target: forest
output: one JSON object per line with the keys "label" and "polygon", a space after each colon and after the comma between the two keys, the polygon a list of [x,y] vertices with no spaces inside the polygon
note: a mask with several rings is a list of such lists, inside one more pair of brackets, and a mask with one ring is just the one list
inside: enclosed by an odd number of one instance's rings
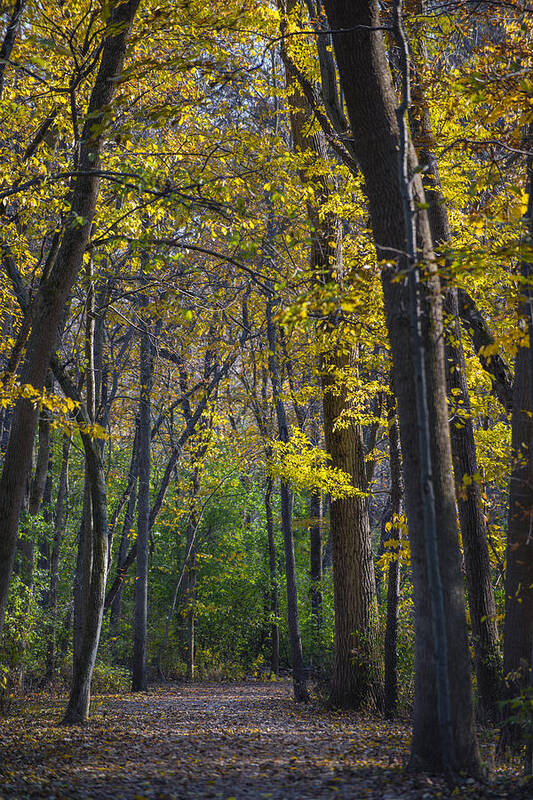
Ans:
{"label": "forest", "polygon": [[0,11],[0,792],[1,798],[138,798],[376,798],[532,798],[533,764],[533,6],[523,0],[1,0]]}

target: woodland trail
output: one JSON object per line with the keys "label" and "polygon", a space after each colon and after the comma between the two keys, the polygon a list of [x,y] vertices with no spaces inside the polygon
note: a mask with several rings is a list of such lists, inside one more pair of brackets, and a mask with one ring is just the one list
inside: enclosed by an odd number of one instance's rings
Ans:
{"label": "woodland trail", "polygon": [[0,722],[0,798],[7,800],[85,800],[203,800],[212,799],[302,800],[339,798],[383,800],[428,800],[432,798],[533,798],[533,787],[509,781],[510,773],[500,773],[490,787],[469,783],[452,792],[430,776],[408,776],[401,768],[408,752],[409,726],[394,724],[352,713],[331,712],[318,705],[298,706],[292,701],[289,683],[251,683],[186,685],[156,688],[145,694],[96,697],[90,722],[84,727],[61,727],[58,722],[65,702],[36,695],[14,714]]}

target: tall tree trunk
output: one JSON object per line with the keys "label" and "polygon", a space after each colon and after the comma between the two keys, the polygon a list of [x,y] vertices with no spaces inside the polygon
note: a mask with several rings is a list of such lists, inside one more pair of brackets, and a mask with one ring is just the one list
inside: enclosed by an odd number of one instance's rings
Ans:
{"label": "tall tree trunk", "polygon": [[[73,630],[73,647],[74,665],[80,657],[89,598],[93,560],[93,524],[91,491],[87,460],[87,456],[85,460],[83,506],[78,538],[78,548],[76,565],[74,599]],[[94,364],[94,332],[95,328],[93,272],[92,261],[88,260],[85,272],[86,296],[85,319],[85,335],[84,346],[86,366],[85,372],[86,406],[90,422],[95,423],[95,387]]]}
{"label": "tall tree trunk", "polygon": [[[469,609],[470,615],[479,701],[479,717],[486,722],[494,721],[499,715],[497,702],[501,699],[502,683],[502,661],[500,648],[486,524],[483,506],[481,482],[478,478],[478,471],[472,420],[466,376],[465,359],[460,337],[460,327],[457,317],[457,292],[453,289],[447,289],[444,306],[453,321],[446,340],[447,378],[449,396],[458,413],[452,415],[450,430],[453,466],[460,526],[462,537]],[[473,478],[470,483],[464,481],[465,475]]]}
{"label": "tall tree trunk", "polygon": [[80,657],[90,587],[90,583],[92,568],[92,540],[93,536],[92,525],[92,508],[89,482],[86,469],[85,468],[82,511],[78,531],[77,555],[74,580],[73,603],[73,654],[74,664]]}
{"label": "tall tree trunk", "polygon": [[188,680],[194,680],[196,668],[195,665],[195,608],[197,584],[197,572],[194,548],[191,552],[191,557],[187,579],[186,594],[187,600],[186,623],[186,672]]}
{"label": "tall tree trunk", "polygon": [[506,559],[505,591],[504,658],[504,673],[511,685],[508,695],[517,696],[526,682],[530,666],[533,618],[533,537],[532,533],[533,503],[533,473],[529,456],[529,449],[533,438],[530,396],[530,353],[528,347],[519,347],[515,363],[515,378],[513,399],[512,430],[513,467],[510,480],[508,535]]}
{"label": "tall tree trunk", "polygon": [[[309,698],[303,657],[298,610],[296,572],[292,523],[293,496],[289,486],[283,479],[280,483],[281,517],[281,525],[284,542],[288,621],[292,665],[294,697],[297,702],[306,702]],[[285,408],[281,395],[281,381],[277,353],[277,334],[273,316],[274,302],[271,295],[267,301],[267,334],[269,350],[269,369],[280,442],[289,441],[289,432]]]}
{"label": "tall tree trunk", "polygon": [[59,564],[60,547],[66,520],[66,506],[68,494],[68,465],[71,442],[70,436],[64,434],[63,441],[61,467],[54,520],[54,532],[49,564],[49,572],[50,576],[48,601],[49,625],[46,660],[46,682],[52,681],[55,675],[57,656],[57,624]]}
{"label": "tall tree trunk", "polygon": [[389,449],[391,492],[390,498],[392,526],[387,538],[396,542],[396,558],[390,562],[388,573],[386,626],[385,633],[385,667],[384,690],[384,711],[386,718],[393,719],[396,715],[398,696],[397,673],[397,650],[398,618],[400,595],[400,579],[401,565],[400,561],[401,529],[397,523],[397,518],[403,513],[403,480],[401,468],[401,455],[399,429],[394,400],[390,398],[388,403]]}
{"label": "tall tree trunk", "polygon": [[[37,449],[37,456],[32,482],[27,488],[27,495],[25,501],[25,507],[30,518],[35,516],[39,513],[47,479],[50,456],[50,413],[43,409],[39,419]],[[21,578],[32,594],[33,592],[35,561],[35,555],[36,537],[30,521],[27,528],[17,542],[17,549],[19,556],[17,570]]]}
{"label": "tall tree trunk", "polygon": [[10,58],[16,39],[19,28],[22,15],[27,0],[15,0],[12,13],[10,17],[8,25],[0,50],[0,98],[3,94],[5,75],[5,70]]}
{"label": "tall tree trunk", "polygon": [[[74,626],[76,637],[74,649],[73,674],[68,704],[63,721],[68,724],[85,722],[89,714],[91,681],[99,643],[105,597],[108,557],[108,534],[106,478],[103,467],[101,446],[86,432],[81,432],[85,456],[85,485],[83,518],[80,530],[80,551],[79,562],[81,570],[77,610],[78,616]],[[78,417],[85,425],[94,423],[96,412],[96,392],[94,362],[95,328],[95,314],[92,263],[89,259],[87,266],[87,289],[85,350],[87,364],[85,376],[87,399],[86,405],[79,404]],[[69,387],[65,386],[66,376],[57,375],[64,392],[69,397]]]}
{"label": "tall tree trunk", "polygon": [[138,516],[134,627],[133,666],[132,691],[145,691],[147,687],[146,668],[147,616],[148,564],[148,556],[150,521],[150,468],[151,438],[150,399],[153,376],[153,361],[148,323],[145,319],[142,323],[140,357],[139,443],[138,470],[138,491],[137,510]]}
{"label": "tall tree trunk", "polygon": [[30,515],[34,516],[38,514],[44,494],[48,471],[50,456],[50,414],[47,410],[43,409],[40,415],[38,429],[38,451],[36,465],[30,493],[29,504],[29,511]]}
{"label": "tall tree trunk", "polygon": [[[509,697],[517,696],[533,677],[533,444],[533,292],[531,285],[533,267],[526,255],[521,264],[522,277],[528,281],[525,296],[520,305],[519,314],[527,320],[529,339],[528,346],[519,347],[516,357],[512,420],[512,441],[513,465],[510,477],[508,532],[505,585],[504,664],[504,672],[508,686],[507,693]],[[529,196],[526,222],[525,245],[531,247],[533,240],[533,156],[529,155],[527,166],[527,189]],[[528,128],[528,140],[530,151],[533,140],[533,122]]]}
{"label": "tall tree trunk", "polygon": [[[379,683],[375,632],[377,621],[377,607],[369,522],[366,497],[362,494],[332,501],[330,511],[330,533],[332,549],[333,577],[335,608],[335,657],[330,696],[331,703],[339,707],[356,708],[369,703],[379,702]],[[328,358],[322,370],[324,431],[327,451],[332,455],[332,464],[351,476],[353,485],[364,492],[366,488],[366,468],[361,427],[352,425],[335,428],[335,423],[347,405],[346,396],[336,383],[335,374],[325,367],[335,363],[336,368],[347,367],[347,359],[339,353]]]}
{"label": "tall tree trunk", "polygon": [[101,457],[98,447],[88,434],[83,433],[82,438],[86,459],[86,473],[90,489],[92,533],[92,565],[87,597],[86,612],[78,656],[74,662],[73,675],[68,704],[63,721],[68,724],[84,723],[88,717],[90,701],[90,688],[99,642],[104,607],[107,570],[108,546],[107,503],[105,474]]}
{"label": "tall tree trunk", "polygon": [[280,643],[278,618],[279,614],[279,604],[277,570],[276,550],[274,534],[274,527],[272,503],[273,479],[269,476],[267,480],[264,498],[266,521],[269,565],[269,611],[272,618],[270,625],[271,655],[270,660],[270,672],[275,675],[279,675],[279,649]]}
{"label": "tall tree trunk", "polygon": [[[49,459],[46,479],[41,502],[43,520],[47,526],[53,522],[54,516],[52,509],[52,501],[53,479],[54,466],[52,456]],[[38,551],[37,568],[48,573],[50,569],[50,544],[48,534],[44,532],[39,535],[37,541]],[[48,588],[42,587],[38,599],[39,604],[42,608],[48,607],[49,599],[49,593]]]}
{"label": "tall tree trunk", "polygon": [[109,558],[111,562],[114,535],[117,523],[122,509],[126,505],[125,515],[123,519],[121,536],[117,558],[117,571],[118,573],[127,555],[128,549],[128,543],[130,536],[137,496],[138,470],[138,455],[139,421],[138,417],[135,418],[135,431],[131,453],[127,484],[121,496],[116,505],[110,520],[109,543]]}
{"label": "tall tree trunk", "polygon": [[0,439],[0,455],[4,460],[4,456],[7,446],[10,432],[13,409],[10,407],[6,407],[1,410]]}
{"label": "tall tree trunk", "polygon": [[[137,489],[138,459],[135,452],[132,456],[132,463],[130,466],[130,481],[132,482],[122,526],[122,530],[117,559],[117,574],[121,574],[126,561],[137,499]],[[110,623],[114,638],[118,632],[122,611],[122,603],[124,584],[122,580],[120,583],[111,603],[110,618]]]}
{"label": "tall tree trunk", "polygon": [[[407,223],[398,159],[402,150],[395,95],[385,49],[377,0],[325,0],[325,7],[333,34],[334,47],[353,133],[353,147],[364,177],[378,259],[386,264],[382,271],[386,317],[394,368],[394,383],[397,393],[415,597],[415,696],[411,758],[411,768],[434,771],[464,770],[477,775],[480,768],[475,733],[463,583],[457,529],[446,400],[440,288],[435,269],[430,230],[425,211],[418,205],[417,221],[420,258],[427,271],[423,287],[424,313],[422,333],[425,359],[432,479],[423,479],[423,448],[413,431],[423,431],[417,397],[421,396],[415,381],[413,335],[408,285],[397,277],[408,272],[410,262],[406,238]],[[439,571],[435,577],[435,563],[429,564],[426,549],[427,514],[433,507],[439,523],[437,547]],[[416,168],[416,156],[411,145],[406,145],[415,203],[424,204],[424,194]],[[428,597],[442,597],[445,614],[428,613]],[[443,625],[448,653],[435,647],[434,628]],[[451,719],[449,724],[443,709],[449,700]],[[440,579],[443,588],[440,594],[434,578]],[[434,505],[427,494],[434,490]]]}
{"label": "tall tree trunk", "polygon": [[200,488],[199,469],[195,467],[192,480],[190,514],[187,528],[186,545],[186,552],[188,556],[188,561],[184,576],[185,582],[183,597],[183,604],[185,608],[185,649],[187,676],[188,680],[193,680],[195,675],[195,610],[197,583],[197,553],[196,534],[198,526],[198,515],[196,507],[198,493]]}
{"label": "tall tree trunk", "polygon": [[[116,79],[122,70],[129,34],[140,0],[128,0],[115,6],[107,25],[100,64],[87,109],[86,120],[82,133],[78,172],[73,184],[71,214],[66,223],[57,255],[50,267],[48,275],[44,275],[33,304],[32,329],[27,342],[26,354],[20,374],[20,382],[31,386],[39,392],[43,388],[59,326],[70,292],[82,265],[98,197],[100,180],[99,171],[101,154],[107,129],[105,122],[119,82]],[[0,636],[2,631],[14,557],[18,525],[26,483],[30,468],[37,415],[37,410],[28,399],[20,399],[16,405],[0,483]]]}
{"label": "tall tree trunk", "polygon": [[[479,703],[480,717],[486,721],[494,720],[498,715],[497,704],[501,696],[501,658],[485,518],[483,507],[481,485],[477,477],[477,460],[459,317],[458,290],[450,285],[445,291],[444,310],[449,320],[445,332],[446,379],[449,401],[454,411],[450,424],[450,434],[458,511],[463,544]],[[422,88],[419,84],[415,89],[415,100],[418,114],[411,117],[411,126],[424,175],[423,182],[429,208],[428,215],[433,242],[436,248],[451,244],[452,236],[445,200],[442,193],[437,161],[430,149],[433,136],[429,112]],[[463,482],[464,475],[473,479],[470,483]]]}
{"label": "tall tree trunk", "polygon": [[310,496],[309,509],[311,523],[309,528],[310,544],[310,592],[313,644],[315,661],[319,663],[322,659],[322,605],[323,601],[322,594],[322,497],[320,491],[313,491]]}
{"label": "tall tree trunk", "polygon": [[[330,698],[333,705],[349,708],[376,702],[381,694],[376,639],[377,609],[368,507],[365,496],[357,495],[332,502],[330,514],[330,536],[333,570],[335,614],[335,657]],[[325,443],[333,466],[349,474],[355,487],[364,492],[367,486],[362,429],[356,425],[335,427],[335,423],[348,406],[346,395],[336,384],[335,376],[349,366],[355,366],[355,359],[345,356],[346,343],[333,316],[318,327],[317,334],[322,350],[320,373],[322,391]],[[320,213],[316,205],[308,203],[308,216],[312,231],[311,264],[317,283],[343,282],[342,251],[340,240],[341,221],[334,213]],[[313,114],[299,87],[294,64],[284,47],[282,54],[284,59],[291,126],[295,150],[316,159],[324,157],[326,150],[322,135],[314,130]],[[319,203],[326,204],[331,192],[326,179],[318,180],[301,169],[302,182],[313,186]],[[291,12],[297,4],[292,0],[285,4],[287,13]],[[282,21],[282,34],[286,25]]]}

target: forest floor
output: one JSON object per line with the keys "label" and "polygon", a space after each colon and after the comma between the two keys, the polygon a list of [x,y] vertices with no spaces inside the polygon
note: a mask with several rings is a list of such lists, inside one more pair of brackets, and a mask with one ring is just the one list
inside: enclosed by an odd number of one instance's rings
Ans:
{"label": "forest floor", "polygon": [[[510,765],[496,769],[490,784],[465,783],[453,791],[431,776],[410,776],[402,769],[408,753],[409,731],[407,724],[390,724],[380,719],[329,711],[316,702],[303,706],[293,703],[289,683],[204,684],[156,687],[145,694],[95,697],[90,721],[83,727],[62,727],[59,722],[65,699],[33,694],[0,723],[0,798],[7,800],[84,800],[91,797],[100,800],[244,800],[324,800],[334,798],[357,800],[423,800],[446,798],[532,800],[533,784],[525,785]],[[482,747],[489,763],[494,745],[488,740]]]}

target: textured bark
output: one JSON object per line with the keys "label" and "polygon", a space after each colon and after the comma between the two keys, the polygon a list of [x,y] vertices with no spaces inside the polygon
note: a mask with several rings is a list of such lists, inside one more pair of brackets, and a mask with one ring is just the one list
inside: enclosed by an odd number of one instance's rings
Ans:
{"label": "textured bark", "polygon": [[508,686],[508,696],[517,696],[527,680],[527,674],[530,667],[533,627],[533,541],[532,530],[533,502],[533,471],[531,467],[530,453],[533,431],[531,415],[529,348],[520,347],[516,355],[512,423],[512,448],[514,460],[510,483],[508,538],[506,560],[505,591],[504,658],[504,672]]}
{"label": "textured bark", "polygon": [[[73,185],[70,217],[67,221],[57,254],[48,274],[44,276],[34,301],[33,326],[27,343],[26,354],[20,373],[21,384],[29,384],[39,391],[43,388],[61,319],[74,282],[81,268],[99,193],[100,180],[98,174],[106,127],[104,123],[117,89],[117,78],[122,70],[130,28],[140,0],[128,0],[115,7],[109,21],[115,32],[109,33],[104,40],[100,65],[90,97],[84,128],[82,132],[78,174]],[[16,543],[18,523],[23,500],[25,484],[30,470],[37,411],[28,400],[22,399],[16,405],[0,483],[0,636],[2,631]]]}
{"label": "textured bark", "polygon": [[[325,546],[323,547],[322,568],[323,573],[332,568],[332,543],[331,534],[329,533],[326,540]],[[324,508],[324,515],[327,516],[327,512]],[[330,504],[328,502],[328,507]]]}
{"label": "textured bark", "polygon": [[147,687],[146,668],[147,623],[148,605],[148,551],[149,547],[150,515],[151,415],[151,391],[153,379],[153,360],[151,350],[150,336],[147,323],[143,321],[142,326],[140,352],[140,381],[139,426],[138,485],[137,512],[138,516],[134,625],[132,691],[145,691]]}
{"label": "textured bark", "polygon": [[92,513],[92,562],[83,629],[78,655],[74,660],[72,681],[68,703],[63,722],[67,724],[77,724],[85,722],[89,716],[90,688],[99,642],[104,607],[108,549],[107,540],[107,508],[105,475],[99,451],[87,434],[81,434],[86,457],[86,473],[89,485]]}
{"label": "textured bark", "polygon": [[[466,375],[466,368],[459,321],[458,289],[450,285],[445,291],[444,310],[448,318],[445,335],[446,378],[449,401],[453,411],[450,424],[450,433],[457,502],[463,546],[479,700],[479,716],[486,721],[493,720],[498,716],[497,704],[501,697],[501,658],[485,518],[480,483],[475,477],[478,471],[472,419]],[[424,168],[424,187],[429,208],[428,215],[432,237],[435,247],[451,245],[452,237],[445,200],[442,194],[437,162],[428,146],[433,140],[429,110],[421,89],[417,87],[418,118],[411,123],[415,133],[414,142],[418,149],[420,162]],[[492,381],[501,402],[506,399],[502,391],[502,382]],[[462,481],[465,475],[475,479],[468,485]]]}
{"label": "textured bark", "polygon": [[[512,441],[513,463],[510,479],[508,534],[505,583],[504,670],[509,697],[517,696],[527,683],[533,686],[533,423],[532,419],[533,403],[533,293],[531,286],[533,265],[525,258],[521,264],[521,276],[529,281],[519,309],[520,316],[526,319],[529,337],[528,347],[520,347],[516,355],[512,421]],[[531,247],[533,240],[533,156],[529,155],[527,166],[527,179],[526,184],[529,196],[526,224],[525,242]],[[528,128],[528,141],[530,149],[533,142],[533,122]],[[531,769],[531,750],[529,750],[526,769]],[[511,738],[508,732],[505,738]]]}
{"label": "textured bark", "polygon": [[0,50],[0,98],[4,90],[5,70],[11,55],[16,39],[23,11],[26,4],[26,0],[15,0],[12,13],[8,25]]}
{"label": "textured bark", "polygon": [[35,470],[29,500],[29,513],[34,516],[38,514],[43,496],[47,478],[50,455],[50,413],[43,409],[40,416],[38,430],[38,452]]}
{"label": "textured bark", "polygon": [[123,591],[123,584],[129,570],[132,565],[135,561],[137,553],[137,544],[134,542],[121,563],[117,565],[117,573],[115,579],[108,591],[105,600],[105,610],[111,607],[117,597],[118,593]]}
{"label": "textured bark", "polygon": [[[73,674],[68,704],[63,721],[70,724],[83,722],[88,718],[90,701],[90,686],[99,643],[104,604],[108,556],[108,534],[106,480],[102,459],[102,448],[88,433],[80,431],[85,457],[85,475],[84,500],[77,567],[77,595],[75,605]],[[87,265],[88,291],[87,295],[85,349],[87,364],[85,380],[87,396],[86,404],[82,403],[77,391],[56,358],[52,357],[51,365],[65,395],[77,401],[76,417],[83,429],[95,421],[96,403],[94,365],[94,296],[92,284],[92,264]]]}
{"label": "textured bark", "polygon": [[[138,464],[137,452],[138,448],[134,443],[134,448],[131,459],[128,484],[130,489],[125,513],[122,526],[122,530],[117,559],[117,575],[119,575],[124,568],[128,552],[128,543],[130,541],[137,496]],[[120,622],[122,610],[122,602],[124,582],[120,581],[115,595],[110,604],[110,623],[114,636],[116,636]],[[109,605],[106,597],[106,608]]]}
{"label": "textured bark", "polygon": [[[399,131],[396,116],[396,99],[385,51],[377,4],[374,0],[326,0],[325,7],[332,30],[346,32],[333,34],[336,56],[353,133],[353,144],[364,178],[378,259],[387,263],[382,272],[386,317],[394,368],[394,383],[397,394],[412,561],[415,605],[415,695],[411,757],[411,768],[435,771],[451,768],[477,774],[480,768],[473,723],[473,709],[463,584],[456,522],[454,489],[445,394],[444,354],[442,344],[442,319],[439,282],[435,273],[430,230],[425,212],[421,208],[417,216],[420,256],[427,270],[424,286],[424,330],[435,508],[438,525],[438,550],[445,607],[446,636],[448,644],[447,676],[450,689],[452,754],[448,765],[439,728],[432,618],[428,613],[429,581],[423,520],[425,489],[421,482],[420,454],[417,437],[412,434],[419,428],[412,356],[408,293],[405,280],[397,280],[397,273],[407,270],[404,213],[398,167]],[[424,196],[419,177],[415,176],[412,183],[416,202],[424,203]],[[416,155],[410,147],[409,160],[411,175],[416,165]]]}
{"label": "textured bark", "polygon": [[[500,649],[486,525],[480,481],[475,477],[478,471],[473,428],[466,378],[466,370],[457,317],[457,295],[453,289],[448,289],[445,296],[445,309],[453,321],[446,340],[447,374],[448,391],[453,405],[460,402],[460,413],[452,415],[450,430],[457,501],[463,546],[467,588],[475,661],[480,718],[486,721],[495,720],[499,715],[498,702],[501,698],[502,683],[501,678],[502,659]],[[463,476],[473,476],[472,484],[464,485]]]}
{"label": "textured bark", "polygon": [[12,415],[12,408],[8,407],[0,410],[0,455],[3,460],[9,437]]}
{"label": "textured bark", "polygon": [[388,574],[387,597],[387,610],[384,648],[385,652],[384,705],[385,716],[389,719],[395,718],[396,714],[398,696],[397,675],[397,649],[398,615],[400,595],[400,576],[401,568],[399,554],[401,543],[401,530],[394,523],[395,518],[403,513],[403,478],[401,468],[401,453],[398,422],[394,401],[389,400],[388,407],[389,439],[389,449],[391,492],[390,496],[392,527],[387,538],[396,541],[398,557],[390,563]]}
{"label": "textured bark", "polygon": [[470,337],[481,364],[491,379],[493,393],[505,410],[510,411],[512,407],[513,382],[511,371],[500,353],[494,353],[490,356],[485,356],[482,348],[495,344],[495,338],[491,332],[485,319],[468,293],[462,288],[458,288],[457,292],[459,316],[462,323]]}
{"label": "textured bark", "polygon": [[[367,499],[361,495],[331,502],[330,537],[333,571],[335,618],[335,657],[330,696],[332,705],[348,708],[375,702],[380,694],[378,660],[375,644],[377,608]],[[335,381],[335,374],[348,367],[355,368],[355,358],[346,357],[342,329],[338,329],[336,314],[330,319],[320,324],[317,333],[323,352],[320,366],[325,442],[333,466],[349,474],[355,487],[364,492],[367,486],[362,429],[356,425],[334,429],[335,422],[347,408],[347,398]],[[312,243],[310,261],[317,283],[326,283],[333,280],[343,283],[342,251],[340,242],[341,220],[332,213],[320,214],[318,205],[307,203]],[[308,100],[301,92],[295,66],[284,48],[282,52],[285,68],[291,127],[295,150],[315,160],[325,156],[326,149],[321,132],[316,130]],[[319,204],[326,203],[331,193],[327,180],[310,176],[302,167],[300,174],[303,183],[312,185]],[[327,54],[322,52],[322,75],[328,75],[330,106],[333,102],[330,71],[327,67]],[[285,5],[289,14],[295,5],[293,0]]]}
{"label": "textured bark", "polygon": [[[378,701],[379,687],[375,634],[377,610],[370,531],[366,497],[362,495],[331,501],[330,521],[335,609],[335,656],[330,695],[330,702],[339,707],[356,708],[366,703]],[[322,371],[324,431],[327,451],[332,456],[332,464],[351,476],[353,485],[366,492],[366,469],[361,427],[352,425],[335,428],[334,424],[346,406],[345,391],[336,384],[334,374],[323,365]],[[333,361],[336,368],[344,368],[349,363],[347,357],[337,353],[333,358],[330,353],[327,363],[329,367]]]}

